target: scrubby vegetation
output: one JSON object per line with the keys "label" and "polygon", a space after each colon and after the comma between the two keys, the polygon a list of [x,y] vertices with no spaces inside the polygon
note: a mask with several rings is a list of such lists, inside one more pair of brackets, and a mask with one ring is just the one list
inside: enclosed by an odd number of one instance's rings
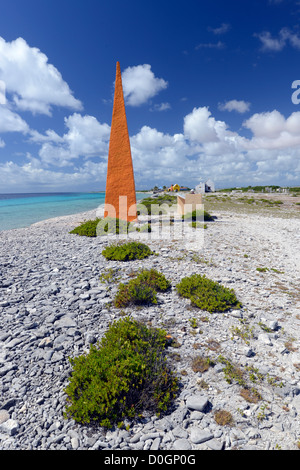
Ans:
{"label": "scrubby vegetation", "polygon": [[152,250],[145,244],[138,242],[131,241],[133,242],[114,244],[107,247],[102,251],[102,255],[108,260],[127,261],[139,259],[143,259],[153,254]]}
{"label": "scrubby vegetation", "polygon": [[157,303],[157,292],[163,292],[167,290],[171,287],[171,283],[166,279],[164,275],[153,269],[148,270],[142,270],[136,277],[132,279],[126,284],[120,283],[118,291],[114,300],[115,307],[126,307],[130,305],[134,305],[153,304]]}
{"label": "scrubby vegetation", "polygon": [[195,210],[182,216],[182,220],[187,221],[197,221],[201,220],[206,221],[212,221],[214,220],[213,216],[206,211],[204,210]]}
{"label": "scrubby vegetation", "polygon": [[177,203],[177,197],[170,194],[163,194],[165,195],[158,196],[154,198],[150,197],[143,199],[138,205],[137,203],[137,208],[138,214],[145,215],[154,215],[165,214],[166,211],[163,205],[171,206]]}
{"label": "scrubby vegetation", "polygon": [[77,227],[70,231],[70,234],[76,234],[80,236],[95,237],[97,236],[97,231],[96,233],[97,226],[101,219],[98,218],[94,220],[89,220],[85,222],[84,222]]}
{"label": "scrubby vegetation", "polygon": [[198,228],[207,229],[207,224],[202,224],[199,222],[194,221],[192,222],[188,225],[192,228],[196,229]]}
{"label": "scrubby vegetation", "polygon": [[106,217],[99,222],[97,226],[97,236],[102,236],[108,234],[106,233],[115,234],[124,234],[132,232],[136,229],[135,228],[133,224],[129,222],[116,218]]}
{"label": "scrubby vegetation", "polygon": [[81,236],[94,237],[109,234],[125,234],[136,230],[132,223],[118,219],[110,218],[108,217],[104,219],[97,218],[94,220],[89,220],[84,222],[70,232],[72,234],[76,234]]}
{"label": "scrubby vegetation", "polygon": [[178,389],[178,381],[167,362],[166,349],[166,334],[164,330],[148,327],[142,323],[125,318],[112,323],[101,342],[91,346],[89,353],[76,358],[69,359],[73,369],[68,385],[65,390],[67,398],[66,416],[72,418],[77,422],[85,424],[96,422],[102,426],[109,427],[116,423],[120,423],[126,418],[135,418],[140,412],[148,411],[161,414],[167,410]]}
{"label": "scrubby vegetation", "polygon": [[234,421],[231,413],[225,410],[219,410],[217,411],[216,411],[214,416],[216,423],[220,426],[233,425]]}
{"label": "scrubby vegetation", "polygon": [[183,278],[180,283],[176,285],[177,292],[182,296],[191,300],[192,304],[203,310],[207,310],[209,312],[223,312],[233,307],[236,308],[240,308],[241,306],[237,299],[233,290],[222,286],[222,285],[209,279],[204,275],[194,274],[189,277]]}

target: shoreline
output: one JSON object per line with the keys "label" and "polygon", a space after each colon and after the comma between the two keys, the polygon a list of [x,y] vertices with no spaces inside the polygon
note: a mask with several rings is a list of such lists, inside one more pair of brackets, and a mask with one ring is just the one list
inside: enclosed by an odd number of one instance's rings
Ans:
{"label": "shoreline", "polygon": [[[92,218],[96,218],[97,211],[101,215],[99,216],[103,216],[104,203],[98,205],[95,209],[91,209],[86,211],[75,212],[75,213],[47,218],[30,224],[23,227],[20,227],[0,230],[0,233],[5,232],[23,229],[29,228],[36,225],[45,223],[46,224],[52,223],[57,223],[65,221],[72,220],[77,221],[74,223],[79,223],[82,221],[79,217],[84,217],[85,220]],[[143,196],[140,200],[137,196],[137,202],[147,196]],[[144,195],[149,194],[147,193],[143,193]],[[141,194],[140,192],[136,194]]]}

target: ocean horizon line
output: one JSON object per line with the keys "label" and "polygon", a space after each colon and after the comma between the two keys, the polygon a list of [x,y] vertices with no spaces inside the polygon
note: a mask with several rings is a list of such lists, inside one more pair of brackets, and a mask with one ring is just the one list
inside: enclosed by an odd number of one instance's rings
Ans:
{"label": "ocean horizon line", "polygon": [[[9,193],[0,193],[0,231],[22,228],[28,227],[34,223],[53,218],[64,216],[72,215],[96,209],[100,206],[103,206],[105,202],[105,191],[73,192],[68,192],[63,192]],[[136,200],[142,199],[143,195],[139,195]],[[136,191],[137,195],[142,192]]]}

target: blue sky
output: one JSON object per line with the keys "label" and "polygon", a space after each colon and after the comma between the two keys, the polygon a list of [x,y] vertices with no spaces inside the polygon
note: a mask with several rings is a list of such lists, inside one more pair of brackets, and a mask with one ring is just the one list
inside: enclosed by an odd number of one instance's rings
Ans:
{"label": "blue sky", "polygon": [[300,26],[300,2],[295,0],[216,0],[209,2],[200,0],[143,2],[134,0],[112,2],[96,0],[2,0],[0,22],[0,192],[33,192],[105,190],[107,159],[111,120],[116,62],[120,61],[137,190],[176,183],[192,187],[209,178],[214,180],[217,187],[269,184],[293,186],[300,185]]}

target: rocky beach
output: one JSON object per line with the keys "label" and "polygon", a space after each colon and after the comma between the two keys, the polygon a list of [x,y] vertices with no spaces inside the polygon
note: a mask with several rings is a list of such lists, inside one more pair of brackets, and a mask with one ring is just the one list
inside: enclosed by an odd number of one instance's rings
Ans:
{"label": "rocky beach", "polygon": [[[300,230],[299,211],[288,218],[284,212],[238,211],[213,205],[211,213],[216,217],[202,230],[203,242],[191,249],[188,240],[176,235],[182,221],[174,219],[172,236],[155,237],[155,217],[153,221],[153,233],[130,235],[135,239],[141,238],[157,254],[140,261],[123,262],[106,260],[100,253],[116,236],[89,238],[69,234],[82,220],[95,219],[96,211],[43,221],[26,228],[0,232],[0,450],[158,450],[186,451],[209,450],[294,450],[300,448],[300,259],[299,248]],[[66,399],[65,390],[71,370],[68,358],[81,355],[102,337],[111,322],[118,319],[123,314],[164,329],[174,340],[168,348],[169,359],[179,378],[181,387],[172,409],[163,417],[145,415],[137,421],[126,421],[123,428],[106,429],[80,425],[64,417]],[[181,298],[176,291],[176,285],[181,279],[195,273],[202,274],[234,290],[243,308],[222,313],[209,313],[193,307],[188,299]],[[154,268],[163,273],[172,283],[172,290],[159,294],[159,304],[134,308],[117,309],[111,304],[120,281],[125,282],[140,268]],[[191,238],[195,232],[190,228]]]}

